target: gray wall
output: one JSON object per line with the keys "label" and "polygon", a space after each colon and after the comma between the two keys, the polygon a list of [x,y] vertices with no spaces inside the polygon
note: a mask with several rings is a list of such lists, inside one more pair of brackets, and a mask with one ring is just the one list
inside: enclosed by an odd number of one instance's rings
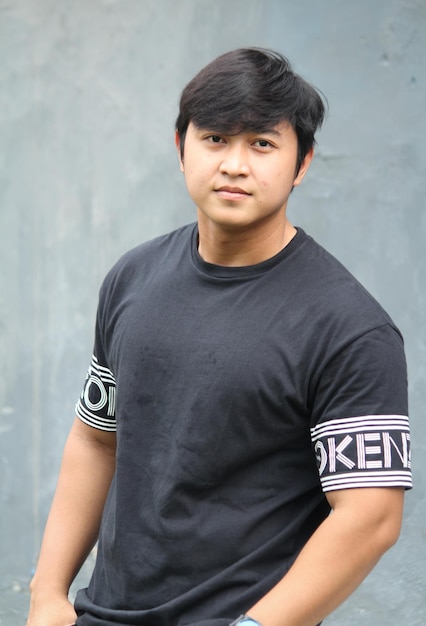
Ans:
{"label": "gray wall", "polygon": [[[24,625],[28,599],[27,589],[55,484],[63,446],[91,352],[93,323],[99,282],[110,265],[126,248],[194,219],[194,209],[188,201],[174,151],[173,128],[180,90],[195,71],[222,51],[245,45],[273,46],[288,55],[300,73],[320,87],[329,99],[330,111],[310,174],[291,199],[290,217],[338,256],[386,307],[405,334],[409,371],[416,489],[408,494],[402,537],[358,591],[326,624],[333,625],[425,625],[425,518],[425,413],[423,396],[426,367],[425,307],[426,303],[426,220],[424,206],[426,159],[425,116],[426,0],[147,0],[0,0],[0,624]],[[92,561],[88,562],[78,582],[86,580]]]}

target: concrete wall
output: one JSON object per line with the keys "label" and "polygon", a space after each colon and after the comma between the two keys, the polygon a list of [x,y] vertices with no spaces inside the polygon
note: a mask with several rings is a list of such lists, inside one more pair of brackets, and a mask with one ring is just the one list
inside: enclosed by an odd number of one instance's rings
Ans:
{"label": "concrete wall", "polygon": [[[180,90],[194,72],[222,51],[245,45],[273,46],[290,57],[299,72],[321,88],[330,102],[330,112],[309,177],[291,199],[290,217],[338,256],[388,309],[405,335],[409,370],[416,489],[408,494],[402,538],[358,591],[326,624],[333,625],[422,625],[426,624],[425,581],[425,444],[424,382],[426,371],[426,220],[424,206],[426,161],[425,114],[426,2],[420,0],[177,0],[0,0],[0,589],[0,624],[24,625],[28,599],[27,589],[55,484],[63,446],[90,357],[97,292],[101,278],[114,260],[127,248],[193,219],[195,211],[188,201],[174,151],[173,130]],[[78,579],[84,582],[90,569],[90,561]]]}

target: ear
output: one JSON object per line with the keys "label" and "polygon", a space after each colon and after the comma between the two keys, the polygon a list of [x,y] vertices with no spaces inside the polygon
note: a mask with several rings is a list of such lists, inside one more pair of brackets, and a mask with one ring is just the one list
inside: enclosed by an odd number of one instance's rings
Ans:
{"label": "ear", "polygon": [[296,177],[293,183],[293,186],[299,186],[302,181],[312,161],[314,154],[314,149],[313,146],[305,156],[302,162]]}
{"label": "ear", "polygon": [[178,154],[179,162],[181,171],[184,172],[184,167],[182,155],[180,145],[180,137],[178,132],[176,129],[175,134],[175,144]]}

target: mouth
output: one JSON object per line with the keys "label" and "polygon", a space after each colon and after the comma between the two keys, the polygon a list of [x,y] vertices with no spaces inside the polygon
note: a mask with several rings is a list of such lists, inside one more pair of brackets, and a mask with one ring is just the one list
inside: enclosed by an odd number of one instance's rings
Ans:
{"label": "mouth", "polygon": [[220,196],[223,200],[235,200],[244,199],[250,196],[251,194],[242,188],[230,186],[223,186],[215,189],[216,194]]}

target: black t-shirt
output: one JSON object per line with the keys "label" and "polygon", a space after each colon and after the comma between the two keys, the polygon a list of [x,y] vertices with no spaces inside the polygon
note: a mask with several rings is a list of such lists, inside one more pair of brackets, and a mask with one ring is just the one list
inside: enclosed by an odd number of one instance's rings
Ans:
{"label": "black t-shirt", "polygon": [[77,593],[78,626],[119,624],[145,626],[223,626],[248,609],[284,575],[311,534],[329,513],[325,491],[360,486],[411,486],[406,373],[402,338],[387,314],[342,265],[301,230],[277,256],[252,267],[221,267],[204,262],[197,253],[197,225],[190,225],[144,244],[124,255],[105,278],[100,294],[93,359],[77,409],[80,419],[97,428],[117,431],[117,467],[103,516],[95,570],[88,589]]}

